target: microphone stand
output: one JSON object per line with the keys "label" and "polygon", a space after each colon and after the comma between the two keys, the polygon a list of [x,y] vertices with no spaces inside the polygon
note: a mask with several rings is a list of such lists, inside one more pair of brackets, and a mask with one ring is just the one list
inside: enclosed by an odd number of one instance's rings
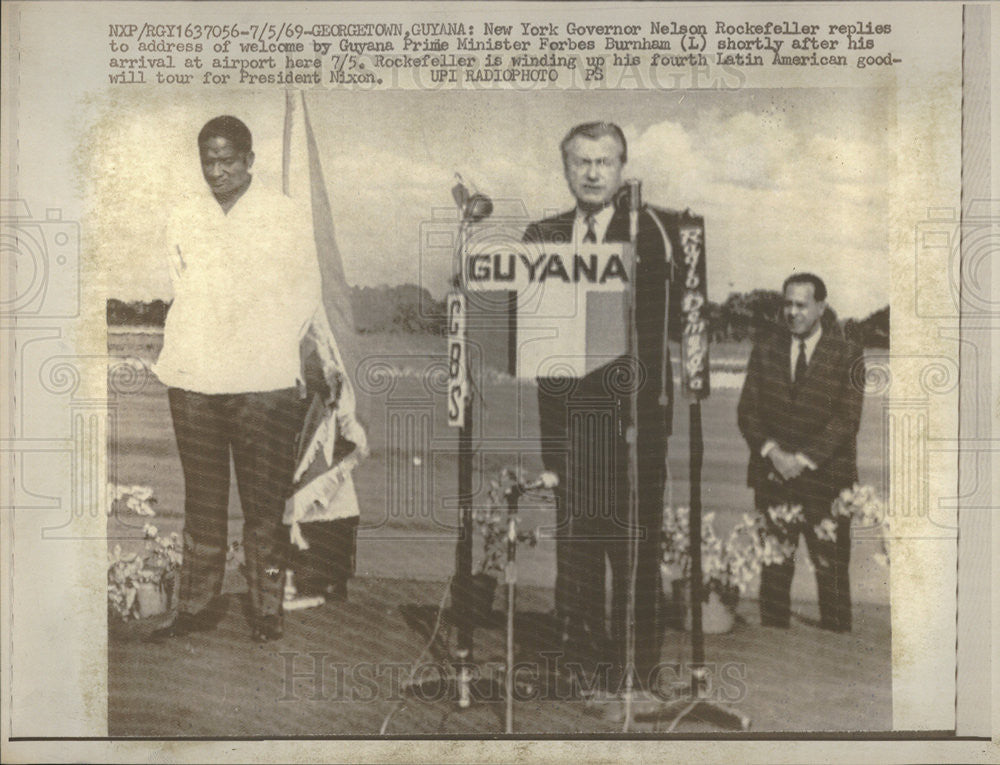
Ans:
{"label": "microphone stand", "polygon": [[[700,314],[688,317],[691,332],[702,345],[698,347],[704,353],[697,374],[704,378],[689,385],[685,363],[690,349],[682,346],[682,365],[685,369],[684,388],[690,398],[690,491],[689,546],[691,557],[690,590],[692,657],[689,697],[665,702],[642,695],[642,702],[635,702],[634,680],[636,647],[635,618],[639,544],[638,407],[638,335],[636,315],[636,276],[639,259],[638,244],[638,222],[641,209],[641,181],[630,179],[628,183],[630,242],[633,254],[630,267],[630,286],[626,293],[626,316],[628,357],[633,383],[630,393],[629,422],[626,438],[628,449],[629,516],[628,559],[630,572],[626,624],[626,671],[622,716],[622,732],[627,733],[632,722],[655,722],[671,717],[670,731],[687,716],[727,728],[747,731],[750,726],[749,718],[709,699],[702,616],[702,595],[703,589],[701,476],[704,452],[700,399],[708,394],[707,330]],[[682,221],[682,238],[686,290],[704,295],[705,271],[703,241],[703,221],[686,216]],[[666,359],[670,292],[668,278],[664,322],[663,354]],[[663,236],[666,253],[672,255],[667,233],[657,214],[651,210],[650,215]],[[667,403],[665,378],[660,396],[661,406]],[[663,366],[663,374],[673,374],[669,366]]]}
{"label": "microphone stand", "polygon": [[507,590],[505,692],[505,733],[513,733],[514,660],[514,630],[516,583],[517,576],[516,565],[516,553],[518,538],[517,524],[518,508],[518,499],[520,495],[520,486],[516,483],[507,494],[507,518],[508,522],[507,539],[507,559],[505,569],[505,577]]}
{"label": "microphone stand", "polygon": [[708,672],[705,663],[704,635],[702,617],[703,571],[701,549],[702,544],[701,523],[702,514],[701,497],[701,473],[704,451],[700,398],[690,403],[690,488],[689,543],[691,566],[689,586],[690,594],[692,659],[689,697],[664,702],[652,710],[645,710],[635,715],[636,722],[657,721],[670,718],[669,730],[673,730],[680,721],[688,717],[723,728],[746,731],[751,727],[748,717],[710,699],[708,695]]}
{"label": "microphone stand", "polygon": [[637,322],[636,315],[636,277],[639,258],[638,245],[638,222],[641,203],[641,183],[637,180],[629,180],[629,225],[631,250],[629,287],[626,291],[627,315],[627,357],[630,365],[629,422],[626,434],[628,453],[628,516],[629,520],[628,545],[629,584],[626,617],[626,644],[624,714],[623,732],[628,732],[632,719],[632,707],[634,686],[636,642],[635,625],[639,522],[638,511],[638,383],[639,379]]}
{"label": "microphone stand", "polygon": [[[690,697],[663,703],[635,715],[636,721],[656,721],[671,716],[670,731],[686,716],[722,727],[746,731],[750,726],[749,718],[709,699],[707,669],[705,662],[704,637],[702,614],[703,571],[702,560],[702,516],[701,479],[704,451],[701,411],[701,398],[707,395],[709,374],[707,357],[708,335],[700,316],[686,318],[689,323],[697,320],[698,326],[685,327],[693,331],[682,336],[682,363],[685,392],[692,398],[689,408],[690,487],[689,542],[691,565],[689,586],[690,596],[692,657],[690,687]],[[689,291],[704,294],[705,271],[703,241],[703,233],[697,230],[704,225],[699,220],[686,219],[682,224],[693,224],[694,233],[684,231],[681,238],[684,249],[685,284]],[[704,354],[697,373],[690,373],[686,365],[688,348],[683,345],[689,336],[700,335],[704,346]],[[704,386],[688,385],[688,374],[703,376]]]}
{"label": "microphone stand", "polygon": [[[463,350],[462,366],[466,388],[462,403],[462,418],[458,438],[458,470],[459,530],[456,541],[455,570],[451,586],[452,616],[457,628],[457,646],[454,654],[453,673],[447,678],[448,695],[456,700],[459,709],[469,709],[474,698],[497,699],[498,685],[492,678],[475,678],[473,652],[475,621],[472,603],[473,513],[473,451],[472,447],[473,419],[471,366],[467,350]],[[462,298],[462,312],[467,314],[467,297],[463,275],[463,263],[469,224],[489,216],[494,208],[489,198],[477,193],[470,195],[459,175],[459,182],[453,190],[461,215],[453,265],[453,275]],[[424,682],[408,684],[403,690],[422,698],[435,697],[440,686],[440,680],[430,679]],[[467,324],[463,323],[462,347],[467,347]]]}
{"label": "microphone stand", "polygon": [[[452,595],[452,608],[457,624],[457,646],[456,655],[458,707],[462,708],[471,707],[470,687],[472,671],[472,657],[474,625],[471,605],[473,520],[472,513],[472,441],[473,413],[471,387],[471,368],[466,350],[463,354],[464,374],[469,390],[463,401],[463,421],[459,431],[458,495],[459,503],[460,529],[456,550],[456,570]],[[460,289],[465,292],[462,276],[463,258],[469,218],[464,209],[458,239]]]}
{"label": "microphone stand", "polygon": [[513,733],[514,673],[515,675],[514,652],[515,639],[514,630],[516,599],[517,569],[516,556],[518,543],[526,538],[518,532],[518,503],[520,498],[530,491],[541,487],[554,488],[559,480],[551,474],[546,473],[536,482],[528,484],[516,479],[505,493],[507,508],[507,559],[505,567],[505,581],[507,588],[505,687],[505,733]]}

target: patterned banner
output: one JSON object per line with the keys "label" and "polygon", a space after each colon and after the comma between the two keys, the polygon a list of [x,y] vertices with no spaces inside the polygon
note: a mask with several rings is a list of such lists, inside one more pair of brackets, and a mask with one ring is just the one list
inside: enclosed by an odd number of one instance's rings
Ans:
{"label": "patterned banner", "polygon": [[708,318],[705,310],[707,302],[707,290],[704,239],[704,218],[686,215],[680,226],[681,256],[680,271],[684,284],[681,308],[682,324],[681,348],[682,386],[685,396],[700,399],[707,398],[709,394],[709,343]]}

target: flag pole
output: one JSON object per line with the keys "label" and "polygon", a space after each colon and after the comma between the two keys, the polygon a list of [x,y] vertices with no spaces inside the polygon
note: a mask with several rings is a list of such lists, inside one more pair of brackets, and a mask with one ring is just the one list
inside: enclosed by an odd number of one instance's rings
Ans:
{"label": "flag pole", "polygon": [[[463,321],[462,332],[463,357],[462,362],[466,388],[462,403],[462,422],[459,432],[459,442],[458,489],[460,530],[456,548],[456,569],[454,586],[452,607],[458,622],[457,649],[456,653],[458,677],[458,707],[467,708],[471,705],[470,690],[474,630],[471,604],[473,519],[472,514],[472,440],[473,420],[471,366],[468,358],[467,323]],[[468,220],[463,210],[458,239],[459,253],[457,268],[458,284],[456,288],[463,293],[463,303],[467,306],[462,269],[462,262],[465,252]]]}
{"label": "flag pole", "polygon": [[283,130],[282,173],[282,193],[287,196],[290,195],[290,179],[291,149],[293,122],[294,104],[294,91],[290,90],[285,90],[285,108]]}

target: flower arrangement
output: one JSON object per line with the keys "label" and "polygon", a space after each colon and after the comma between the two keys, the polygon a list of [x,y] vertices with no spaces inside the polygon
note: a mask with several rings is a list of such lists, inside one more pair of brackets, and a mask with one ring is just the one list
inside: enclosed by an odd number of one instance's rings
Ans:
{"label": "flower arrangement", "polygon": [[498,485],[496,489],[491,488],[490,494],[491,504],[487,507],[476,508],[473,515],[473,519],[479,533],[483,540],[483,554],[479,564],[478,573],[497,577],[503,570],[506,560],[506,537],[507,533],[505,512],[500,503],[494,500],[494,492],[499,490]]}
{"label": "flower arrangement", "polygon": [[[801,506],[785,504],[768,508],[769,524],[762,516],[745,513],[723,541],[714,528],[715,513],[704,514],[702,521],[702,563],[704,598],[714,591],[724,603],[734,605],[759,573],[763,565],[777,565],[794,555],[800,530],[807,522]],[[845,489],[833,503],[830,517],[823,518],[814,528],[819,539],[835,541],[839,519],[850,518],[854,525],[872,528],[884,528],[886,507],[873,486],[856,484],[850,489]],[[674,508],[666,507],[661,540],[661,571],[685,582],[690,578],[689,525],[689,510],[685,507]],[[875,556],[876,562],[888,566],[888,553],[883,535],[882,553]]]}
{"label": "flower arrangement", "polygon": [[[468,596],[472,614],[478,623],[486,623],[492,611],[492,605],[500,574],[505,571],[508,563],[507,547],[509,530],[508,504],[512,499],[515,503],[521,495],[537,488],[553,488],[558,480],[553,474],[543,473],[536,482],[528,484],[522,479],[519,473],[509,468],[504,468],[490,483],[488,506],[476,508],[473,513],[473,521],[483,540],[483,553],[478,570],[471,578]],[[539,537],[537,529],[527,532],[516,532],[516,541],[526,543],[533,547],[537,544]],[[452,603],[457,602],[462,595],[456,591],[457,580],[452,581]]]}
{"label": "flower arrangement", "polygon": [[[509,468],[503,468],[497,478],[490,481],[489,506],[475,509],[473,519],[483,540],[483,556],[480,562],[478,573],[496,577],[504,570],[507,560],[507,537],[508,533],[507,514],[507,501],[512,492],[517,491],[523,483],[516,472]],[[518,542],[523,542],[532,547],[536,546],[539,538],[537,527],[529,532],[518,532]],[[549,486],[544,473],[540,481],[542,486]]]}
{"label": "flower arrangement", "polygon": [[888,518],[885,504],[873,486],[855,484],[852,488],[843,490],[834,501],[832,508],[833,516],[841,518],[851,518],[852,525],[863,528],[876,529],[880,531],[881,551],[873,556],[877,563],[885,567],[889,566],[889,553],[886,537]]}
{"label": "flower arrangement", "polygon": [[[712,592],[716,593],[724,604],[733,607],[759,573],[762,563],[779,563],[794,551],[772,534],[767,533],[763,519],[745,513],[723,541],[714,528],[715,513],[706,513],[702,519],[702,559],[703,599],[707,600]],[[663,573],[685,581],[690,579],[691,560],[689,546],[689,510],[685,506],[676,509],[667,507],[664,514],[661,567]],[[795,517],[795,508],[773,508],[772,517]]]}
{"label": "flower arrangement", "polygon": [[182,553],[178,534],[160,535],[156,527],[147,523],[144,527],[144,552],[123,553],[121,545],[116,545],[109,557],[108,580],[108,598],[109,608],[124,620],[152,615],[157,606],[144,601],[143,594],[152,594],[162,603],[169,603],[174,591],[175,574],[180,568]]}
{"label": "flower arrangement", "polygon": [[111,498],[111,502],[108,513],[114,515],[129,511],[139,516],[150,517],[157,515],[153,507],[156,502],[152,488],[138,485],[131,486],[112,484],[108,484],[108,493]]}
{"label": "flower arrangement", "polygon": [[[141,552],[123,552],[121,544],[117,544],[109,555],[108,582],[108,608],[124,620],[149,616],[168,608],[173,598],[176,587],[177,573],[181,567],[183,555],[182,543],[177,532],[162,535],[156,527],[147,521],[143,528],[143,548]],[[133,486],[108,484],[109,514],[130,512],[143,517],[156,516],[154,506],[157,501],[151,488],[137,485]],[[243,551],[239,539],[228,543],[226,567],[242,567]]]}
{"label": "flower arrangement", "polygon": [[886,519],[885,505],[872,486],[855,484],[852,488],[843,490],[839,496],[834,500],[833,507],[834,515],[841,517],[851,517],[855,525],[863,526],[876,527],[884,523]]}

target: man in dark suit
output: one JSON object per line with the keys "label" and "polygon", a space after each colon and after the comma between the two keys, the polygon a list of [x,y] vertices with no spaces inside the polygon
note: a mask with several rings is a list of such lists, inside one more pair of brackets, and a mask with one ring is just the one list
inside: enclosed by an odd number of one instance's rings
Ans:
{"label": "man in dark suit", "polygon": [[[635,286],[638,376],[634,386],[627,353],[579,378],[541,377],[537,379],[543,459],[546,469],[558,474],[556,608],[562,643],[568,658],[592,666],[615,666],[619,682],[625,658],[628,591],[631,575],[628,558],[629,512],[628,437],[638,438],[638,530],[635,613],[636,675],[642,685],[659,659],[658,601],[661,589],[659,566],[667,438],[671,430],[673,387],[668,349],[664,339],[671,253],[681,251],[675,213],[644,207],[639,219]],[[523,236],[526,243],[574,243],[578,251],[588,244],[630,241],[629,204],[622,192],[622,171],[627,159],[627,143],[619,126],[597,121],[573,127],[561,143],[565,178],[576,201],[575,209],[530,225]],[[612,605],[610,642],[604,628],[606,557],[612,574]],[[634,387],[637,396],[638,423],[629,422],[630,399]]]}
{"label": "man in dark suit", "polygon": [[[861,350],[846,342],[835,325],[825,326],[821,320],[826,308],[826,288],[822,280],[811,273],[792,274],[784,283],[784,328],[761,339],[753,348],[738,408],[739,427],[750,448],[748,483],[755,491],[755,504],[774,534],[794,550],[801,529],[816,571],[821,628],[837,631],[851,630],[851,605],[848,572],[850,552],[850,519],[832,518],[831,505],[840,492],[857,481],[856,441],[863,401],[864,362]],[[794,568],[794,556],[789,556],[782,564],[764,566],[761,575],[760,606],[761,620],[765,626],[789,627],[790,591]],[[792,531],[772,521],[767,509],[783,505],[800,505],[806,522]]]}

